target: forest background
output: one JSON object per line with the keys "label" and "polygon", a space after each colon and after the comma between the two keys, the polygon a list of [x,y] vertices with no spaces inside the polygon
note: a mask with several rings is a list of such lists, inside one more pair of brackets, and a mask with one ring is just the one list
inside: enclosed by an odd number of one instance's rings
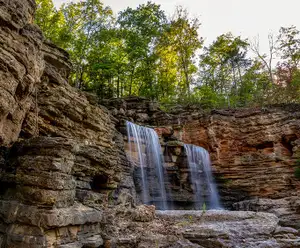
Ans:
{"label": "forest background", "polygon": [[245,107],[262,106],[271,104],[292,103],[300,103],[300,33],[296,26],[281,27],[276,34],[270,33],[268,38],[269,44],[268,54],[260,51],[259,39],[250,40],[229,33],[221,34],[209,46],[204,46],[204,39],[199,32],[200,22],[198,18],[191,17],[184,7],[178,6],[172,16],[168,17],[158,4],[151,2],[140,5],[136,8],[128,8],[115,15],[110,7],[105,5],[99,0],[87,0],[75,3],[64,4],[58,9],[54,6],[52,0],[36,0],[38,5],[35,20],[36,24],[40,26],[46,38],[69,52],[73,67],[69,83],[82,90],[96,93],[100,99],[115,98],[130,96],[140,96],[159,101],[166,108],[175,104],[196,104],[204,108]]}

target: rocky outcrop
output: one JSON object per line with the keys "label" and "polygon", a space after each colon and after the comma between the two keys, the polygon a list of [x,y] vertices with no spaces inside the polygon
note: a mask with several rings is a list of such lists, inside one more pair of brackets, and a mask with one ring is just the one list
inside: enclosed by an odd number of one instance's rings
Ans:
{"label": "rocky outcrop", "polygon": [[[114,222],[106,222],[107,227],[111,227],[110,232],[111,241],[105,243],[110,247],[114,246],[123,248],[136,247],[142,248],[151,247],[170,247],[174,248],[195,247],[201,248],[218,247],[260,248],[277,247],[300,247],[300,242],[299,231],[295,229],[283,227],[279,225],[279,219],[273,214],[242,211],[166,211],[156,212],[156,218],[144,220],[145,221],[134,220],[131,213],[127,211],[119,211],[114,218]],[[142,213],[146,216],[153,212],[153,209],[145,209]]]}
{"label": "rocky outcrop", "polygon": [[292,196],[278,199],[260,198],[249,200],[242,201],[237,203],[233,204],[233,209],[237,210],[241,210],[261,212],[268,212],[273,213],[280,218],[280,224],[283,226],[287,226],[295,228],[300,231],[299,213],[300,215],[300,200],[298,196]]}
{"label": "rocky outcrop", "polygon": [[[293,164],[299,157],[299,107],[295,106],[292,110],[281,107],[277,108],[231,111],[217,111],[207,114],[198,109],[181,109],[168,113],[160,110],[157,104],[144,99],[131,98],[126,100],[106,101],[105,104],[111,112],[98,104],[96,97],[76,90],[67,83],[71,67],[67,53],[45,40],[38,27],[32,25],[35,3],[31,0],[0,0],[0,74],[2,82],[0,92],[0,247],[40,248],[125,247],[299,247],[299,225],[295,225],[299,219],[299,183],[293,175]],[[203,146],[211,152],[215,170],[224,203],[230,208],[240,210],[267,211],[275,214],[248,212],[180,212],[155,213],[155,206],[136,205],[136,193],[133,178],[133,168],[126,159],[123,141],[124,119],[147,125],[155,126],[166,149],[165,155],[170,174],[173,178],[177,200],[183,202],[191,198],[181,141]]]}
{"label": "rocky outcrop", "polygon": [[[182,130],[183,140],[201,145],[208,148],[217,174],[224,182],[222,190],[224,197],[235,199],[238,193],[243,200],[252,197],[259,197],[280,198],[289,196],[298,192],[300,188],[299,180],[294,177],[294,165],[299,158],[300,124],[300,106],[286,106],[288,107],[266,109],[230,111],[223,111],[215,112],[210,116],[206,126],[197,121],[190,122],[185,125]],[[191,133],[198,133],[199,141],[197,141]]]}
{"label": "rocky outcrop", "polygon": [[[0,215],[3,225],[2,233],[6,230],[5,243],[8,247],[63,247],[65,243],[72,247],[81,247],[89,243],[91,247],[97,247],[102,243],[100,223],[103,217],[102,208],[108,207],[108,194],[116,187],[105,170],[105,166],[112,166],[101,155],[95,152],[95,148],[71,139],[55,137],[40,137],[31,139],[15,144],[7,155],[5,163],[2,167],[1,189],[6,188],[1,194],[0,206]],[[89,153],[94,150],[93,156]],[[89,163],[94,165],[89,167]]]}
{"label": "rocky outcrop", "polygon": [[1,46],[0,51],[1,55],[0,62],[0,76],[1,80],[0,97],[0,143],[6,145],[17,140],[21,129],[24,118],[30,107],[34,103],[35,87],[40,81],[41,76],[44,69],[44,63],[41,49],[43,37],[40,30],[31,24],[36,3],[32,0],[26,0],[22,1],[16,0],[1,0],[0,3],[1,8],[0,13],[0,36]]}
{"label": "rocky outcrop", "polygon": [[[235,110],[215,110],[210,113],[206,113],[197,107],[175,108],[167,113],[159,109],[156,104],[146,99],[129,98],[115,101],[111,100],[104,102],[118,120],[119,130],[126,135],[123,129],[125,119],[130,120],[140,124],[154,127],[161,139],[167,169],[171,179],[172,196],[178,208],[187,208],[191,207],[192,192],[189,181],[189,172],[187,167],[186,156],[183,149],[183,142],[204,147],[210,152],[214,171],[223,206],[228,209],[248,210],[245,204],[236,204],[240,202],[255,202],[259,199],[279,200],[284,198],[285,206],[284,224],[291,225],[300,220],[299,213],[295,213],[294,200],[300,197],[300,180],[295,177],[295,164],[300,158],[300,105],[271,106],[264,108],[241,109]],[[279,218],[284,216],[276,211],[275,203],[271,208],[267,210],[278,214]],[[258,207],[257,211],[264,210]]]}
{"label": "rocky outcrop", "polygon": [[0,25],[1,55],[2,55],[0,73],[3,83],[0,90],[0,134],[1,138],[0,183],[0,247],[100,247],[103,243],[102,234],[103,209],[118,203],[134,204],[134,187],[131,175],[132,170],[125,156],[123,138],[115,129],[109,112],[103,107],[91,103],[84,93],[77,91],[69,85],[67,80],[71,67],[67,53],[45,40],[38,28],[31,24],[35,6],[34,1],[15,1],[1,1],[0,14],[1,21]]}
{"label": "rocky outcrop", "polygon": [[1,9],[0,13],[1,17],[1,26],[9,28],[11,30],[17,30],[21,31],[24,27],[25,26],[32,23],[33,21],[33,17],[36,5],[35,1],[33,0],[17,1],[19,0],[2,0],[0,1]]}

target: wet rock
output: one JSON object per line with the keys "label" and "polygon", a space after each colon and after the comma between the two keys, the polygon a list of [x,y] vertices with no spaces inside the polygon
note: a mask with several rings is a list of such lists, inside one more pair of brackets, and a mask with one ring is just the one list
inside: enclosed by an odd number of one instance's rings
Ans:
{"label": "wet rock", "polygon": [[[300,116],[300,105],[293,105],[271,106],[264,108],[217,110],[205,114],[201,109],[190,106],[177,107],[167,113],[158,108],[153,112],[148,108],[151,101],[143,99],[129,98],[125,100],[127,111],[122,119],[128,119],[126,113],[143,113],[148,115],[150,119],[141,121],[134,119],[136,123],[154,127],[160,137],[166,164],[164,164],[171,182],[167,186],[171,191],[175,208],[180,209],[193,209],[193,199],[192,188],[189,182],[189,171],[183,150],[180,146],[181,142],[197,145],[209,150],[213,166],[212,170],[219,190],[223,207],[230,209],[237,209],[233,204],[240,202],[252,201],[256,199],[268,199],[276,201],[280,205],[279,200],[299,195],[300,189],[300,181],[294,175],[296,162],[300,159],[300,134],[299,130]],[[299,208],[296,203],[286,204],[284,212],[278,214],[285,225],[295,225],[299,218]],[[135,182],[138,192],[140,192],[139,168],[135,174]],[[265,211],[272,211],[273,207],[266,203]],[[258,211],[264,211],[263,203]],[[153,184],[154,194],[157,187]],[[114,104],[114,108],[119,108],[118,104]],[[248,208],[239,208],[244,211]],[[111,105],[115,100],[110,100]]]}

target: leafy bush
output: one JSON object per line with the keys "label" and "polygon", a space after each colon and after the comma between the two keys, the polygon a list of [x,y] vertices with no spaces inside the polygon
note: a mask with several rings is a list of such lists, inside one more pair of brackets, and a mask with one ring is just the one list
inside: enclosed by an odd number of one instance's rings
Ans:
{"label": "leafy bush", "polygon": [[294,173],[296,178],[300,179],[300,167],[298,167],[296,168]]}
{"label": "leafy bush", "polygon": [[296,164],[296,167],[294,173],[295,177],[299,179],[300,179],[300,158],[298,161],[297,159],[295,166]]}

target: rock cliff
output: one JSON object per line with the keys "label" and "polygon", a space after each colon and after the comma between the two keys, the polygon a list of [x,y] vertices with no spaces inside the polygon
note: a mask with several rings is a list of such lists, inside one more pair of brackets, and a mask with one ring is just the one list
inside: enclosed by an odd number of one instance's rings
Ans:
{"label": "rock cliff", "polygon": [[[34,0],[0,0],[0,75],[1,79],[0,100],[0,248],[36,248],[151,247],[299,247],[299,181],[294,177],[293,166],[300,155],[299,107],[289,108],[283,107],[251,110],[219,111],[208,114],[196,109],[179,109],[168,114],[160,110],[156,104],[144,99],[113,100],[104,102],[110,111],[97,103],[96,97],[76,90],[67,83],[71,67],[67,53],[45,40],[39,28],[32,24],[35,7]],[[175,168],[172,173],[177,177],[182,176],[183,153],[180,141],[203,146],[210,150],[222,198],[227,208],[239,210],[266,211],[273,213],[214,211],[204,212],[156,213],[153,206],[136,206],[136,193],[133,176],[134,172],[126,157],[123,138],[125,119],[155,127],[161,138],[171,149],[169,166]],[[177,198],[185,194],[177,187]]]}
{"label": "rock cliff", "polygon": [[205,147],[210,153],[214,172],[220,193],[223,206],[228,209],[243,210],[268,211],[275,213],[279,216],[284,224],[299,227],[300,220],[299,211],[300,180],[295,177],[295,166],[300,157],[300,105],[271,106],[260,108],[229,110],[215,110],[208,113],[196,107],[177,107],[167,113],[159,109],[157,104],[145,99],[129,98],[121,100],[111,100],[103,102],[119,121],[117,125],[120,131],[126,135],[124,128],[124,120],[128,120],[145,125],[154,127],[161,138],[167,169],[171,179],[171,186],[175,204],[184,205],[193,199],[188,184],[188,175],[185,155],[182,146],[182,142]]}
{"label": "rock cliff", "polygon": [[0,13],[0,31],[1,49],[0,47],[1,56],[0,61],[1,69],[0,76],[1,74],[0,117],[1,124],[0,127],[0,138],[1,144],[7,144],[17,140],[19,135],[24,118],[34,100],[36,86],[39,82],[44,69],[44,62],[41,48],[43,44],[43,37],[41,31],[37,27],[30,24],[32,22],[35,5],[35,1],[1,0],[0,3],[1,8]]}
{"label": "rock cliff", "polygon": [[1,65],[0,72],[2,80],[0,94],[0,136],[1,152],[0,175],[0,247],[98,247],[104,243],[101,234],[101,223],[103,219],[103,210],[116,201],[119,195],[134,197],[134,190],[130,167],[124,153],[122,136],[115,129],[109,113],[105,108],[91,104],[85,94],[76,90],[69,85],[67,80],[71,67],[68,58],[68,54],[45,40],[39,28],[32,24],[35,2],[28,0],[22,1],[0,0]]}

